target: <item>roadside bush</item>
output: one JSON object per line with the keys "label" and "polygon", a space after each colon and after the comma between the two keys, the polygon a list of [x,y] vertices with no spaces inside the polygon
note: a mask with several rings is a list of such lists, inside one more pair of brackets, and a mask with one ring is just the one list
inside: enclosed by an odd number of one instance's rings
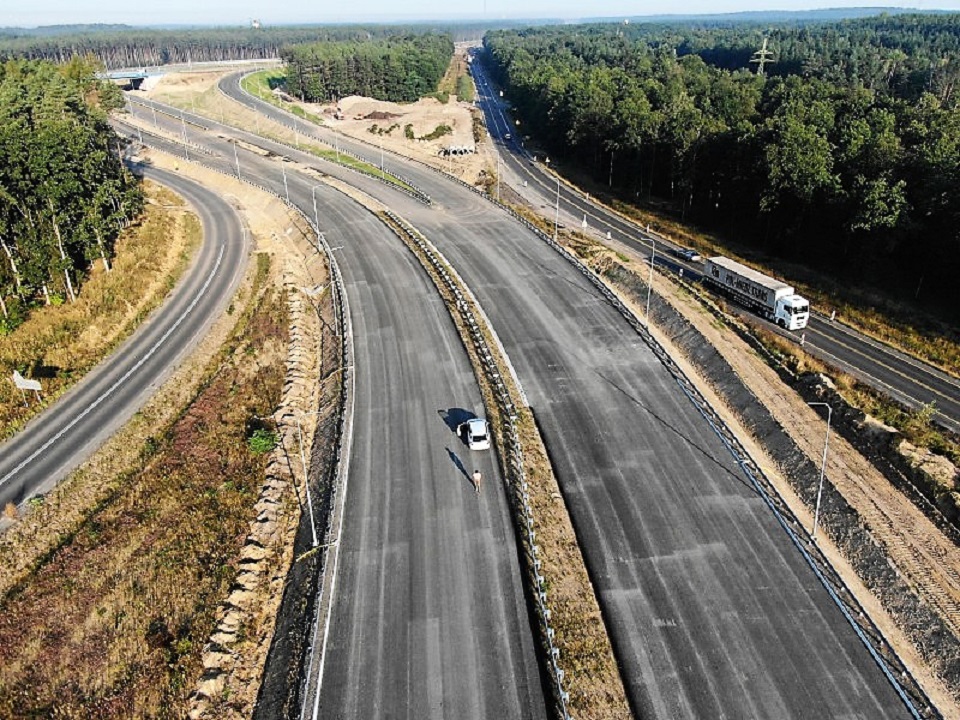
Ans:
{"label": "roadside bush", "polygon": [[248,445],[251,451],[255,454],[264,454],[273,450],[279,442],[277,432],[261,428],[255,431],[248,439]]}
{"label": "roadside bush", "polygon": [[452,129],[449,125],[441,124],[428,134],[420,138],[423,140],[435,140],[448,134],[452,134]]}

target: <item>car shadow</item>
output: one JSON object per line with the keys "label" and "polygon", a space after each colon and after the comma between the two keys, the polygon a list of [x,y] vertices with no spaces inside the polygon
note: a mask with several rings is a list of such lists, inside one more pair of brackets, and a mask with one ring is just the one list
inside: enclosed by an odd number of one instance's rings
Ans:
{"label": "car shadow", "polygon": [[447,409],[439,409],[438,413],[451,432],[458,435],[462,442],[465,442],[465,438],[459,434],[459,429],[462,424],[474,418],[478,417],[473,411],[462,408],[455,407]]}

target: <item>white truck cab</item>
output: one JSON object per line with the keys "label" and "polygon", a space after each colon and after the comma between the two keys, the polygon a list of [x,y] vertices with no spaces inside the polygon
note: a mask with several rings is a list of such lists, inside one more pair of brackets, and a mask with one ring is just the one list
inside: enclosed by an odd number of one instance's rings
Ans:
{"label": "white truck cab", "polygon": [[703,275],[704,281],[766,318],[789,330],[798,330],[806,327],[809,319],[810,306],[806,299],[796,294],[793,287],[742,264],[728,258],[720,256],[707,259]]}

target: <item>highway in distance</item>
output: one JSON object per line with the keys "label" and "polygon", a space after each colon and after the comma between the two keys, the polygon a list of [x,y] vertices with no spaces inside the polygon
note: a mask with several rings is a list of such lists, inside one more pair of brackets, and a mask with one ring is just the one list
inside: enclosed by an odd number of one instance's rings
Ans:
{"label": "highway in distance", "polygon": [[[960,432],[960,379],[896,350],[884,343],[874,340],[839,322],[829,322],[829,309],[814,307],[805,336],[804,348],[810,353],[914,409],[934,402],[937,420],[951,431]],[[496,91],[479,62],[474,61],[471,66],[478,90],[478,102],[485,114],[488,128],[508,171],[527,185],[521,189],[523,195],[538,198],[532,202],[552,219],[558,198],[560,211],[565,220],[587,218],[590,229],[606,234],[649,256],[654,246],[658,257],[678,246],[647,234],[636,224],[592,201],[543,170],[543,156],[533,163],[531,153],[524,149]],[[700,279],[702,263],[688,263],[668,255],[671,269],[685,268],[688,278]],[[774,325],[744,311],[738,313],[799,343],[800,332],[779,331]]]}

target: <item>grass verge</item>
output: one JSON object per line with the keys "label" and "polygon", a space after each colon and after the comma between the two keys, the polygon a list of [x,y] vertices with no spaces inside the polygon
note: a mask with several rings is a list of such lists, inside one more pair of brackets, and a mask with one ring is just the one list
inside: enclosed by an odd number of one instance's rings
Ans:
{"label": "grass verge", "polygon": [[201,650],[214,628],[219,601],[226,596],[237,573],[237,555],[249,527],[268,456],[251,450],[250,439],[259,430],[272,430],[256,418],[272,414],[282,390],[287,339],[287,306],[282,292],[267,284],[269,257],[258,255],[251,298],[242,311],[230,339],[209,366],[191,403],[160,433],[146,440],[134,464],[118,477],[79,523],[61,533],[59,542],[0,597],[0,716],[5,718],[56,717],[140,718],[185,716],[187,696],[203,672]]}
{"label": "grass verge", "polygon": [[470,78],[465,52],[456,50],[443,77],[439,82],[437,91],[433,96],[444,96],[448,99],[441,100],[445,105],[451,95],[456,95],[459,101],[473,102],[475,95],[475,89],[471,76]]}
{"label": "grass verge", "polygon": [[253,73],[244,77],[241,81],[241,85],[246,91],[267,102],[292,113],[309,122],[319,125],[323,125],[323,119],[319,116],[305,110],[297,104],[285,101],[273,93],[273,89],[285,86],[286,74],[284,68],[274,68]]}
{"label": "grass verge", "polygon": [[38,379],[43,387],[41,404],[28,394],[26,403],[12,382],[0,381],[0,441],[10,437],[72,386],[122,342],[157,307],[183,274],[201,241],[202,233],[198,218],[189,212],[181,199],[166,189],[148,182],[146,186],[148,201],[144,214],[136,224],[123,233],[118,241],[111,272],[105,272],[99,262],[83,286],[76,302],[37,308],[24,323],[7,336],[0,336],[0,374],[8,380],[15,369],[26,377]]}

